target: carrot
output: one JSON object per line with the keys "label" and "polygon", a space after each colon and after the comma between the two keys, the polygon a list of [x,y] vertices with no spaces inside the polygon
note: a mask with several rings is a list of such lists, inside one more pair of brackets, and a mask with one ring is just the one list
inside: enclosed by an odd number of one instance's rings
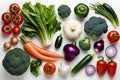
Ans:
{"label": "carrot", "polygon": [[54,58],[53,58],[46,56],[45,56],[41,54],[31,45],[30,41],[27,41],[23,35],[20,37],[24,42],[24,49],[31,55],[35,58],[46,61],[53,62],[59,60]]}
{"label": "carrot", "polygon": [[63,56],[59,54],[46,50],[41,48],[31,41],[30,40],[30,44],[40,53],[46,56],[57,58],[63,58]]}

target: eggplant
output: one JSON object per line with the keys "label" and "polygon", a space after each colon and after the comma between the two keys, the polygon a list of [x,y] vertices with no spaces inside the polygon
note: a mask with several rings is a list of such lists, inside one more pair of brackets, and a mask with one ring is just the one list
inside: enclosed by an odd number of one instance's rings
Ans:
{"label": "eggplant", "polygon": [[80,54],[80,50],[79,49],[76,45],[76,41],[75,41],[71,44],[67,44],[63,47],[64,55],[64,59],[69,62],[73,61],[76,56]]}

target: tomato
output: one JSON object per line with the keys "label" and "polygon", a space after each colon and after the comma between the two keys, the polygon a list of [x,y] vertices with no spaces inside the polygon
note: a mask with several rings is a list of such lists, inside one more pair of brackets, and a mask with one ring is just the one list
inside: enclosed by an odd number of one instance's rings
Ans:
{"label": "tomato", "polygon": [[11,25],[7,24],[6,24],[2,26],[2,32],[5,34],[10,34],[12,31],[12,29]]}
{"label": "tomato", "polygon": [[15,25],[19,25],[23,22],[23,18],[21,14],[18,14],[14,16],[13,22]]}
{"label": "tomato", "polygon": [[19,13],[20,9],[20,6],[16,3],[14,3],[9,6],[9,10],[13,15],[14,13],[14,15]]}
{"label": "tomato", "polygon": [[2,15],[2,17],[1,17],[3,22],[6,24],[9,24],[12,20],[12,14],[8,12],[4,12]]}
{"label": "tomato", "polygon": [[118,41],[120,37],[119,32],[115,30],[111,30],[113,31],[110,31],[107,35],[108,40],[112,43],[114,43]]}
{"label": "tomato", "polygon": [[56,67],[54,63],[50,62],[47,62],[44,66],[44,71],[47,75],[51,75],[56,71]]}
{"label": "tomato", "polygon": [[114,77],[115,73],[116,73],[117,63],[115,61],[111,60],[110,63],[109,61],[107,65],[108,69],[108,73],[110,77]]}
{"label": "tomato", "polygon": [[101,60],[98,60],[97,63],[97,72],[100,77],[102,77],[105,73],[107,69],[107,64],[104,60],[104,59],[101,55],[100,59],[101,57]]}
{"label": "tomato", "polygon": [[20,30],[21,31],[19,26],[15,26],[13,29],[13,34],[18,35],[20,34]]}

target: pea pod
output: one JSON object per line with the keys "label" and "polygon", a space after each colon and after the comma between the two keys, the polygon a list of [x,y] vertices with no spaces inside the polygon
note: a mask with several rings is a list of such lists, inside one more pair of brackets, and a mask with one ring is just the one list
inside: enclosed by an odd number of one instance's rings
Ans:
{"label": "pea pod", "polygon": [[61,35],[57,36],[55,43],[55,48],[58,48],[56,49],[60,48],[60,47],[62,43],[63,37],[62,39],[62,34],[59,34]]}

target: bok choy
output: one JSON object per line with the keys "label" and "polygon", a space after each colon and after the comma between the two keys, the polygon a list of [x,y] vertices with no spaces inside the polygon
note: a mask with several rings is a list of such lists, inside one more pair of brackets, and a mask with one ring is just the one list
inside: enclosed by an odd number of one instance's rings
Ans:
{"label": "bok choy", "polygon": [[57,17],[55,13],[54,5],[47,6],[38,2],[37,2],[33,5],[32,6],[31,2],[28,2],[24,3],[22,8],[21,10],[21,14],[22,14],[24,18],[24,22],[21,28],[22,32],[26,35],[30,37],[34,37],[33,36],[37,37],[37,40],[38,38],[41,42],[43,46],[43,47],[47,47],[51,45],[52,43],[52,38],[53,34],[59,30],[61,30],[61,28],[60,24],[62,24],[55,18]]}

